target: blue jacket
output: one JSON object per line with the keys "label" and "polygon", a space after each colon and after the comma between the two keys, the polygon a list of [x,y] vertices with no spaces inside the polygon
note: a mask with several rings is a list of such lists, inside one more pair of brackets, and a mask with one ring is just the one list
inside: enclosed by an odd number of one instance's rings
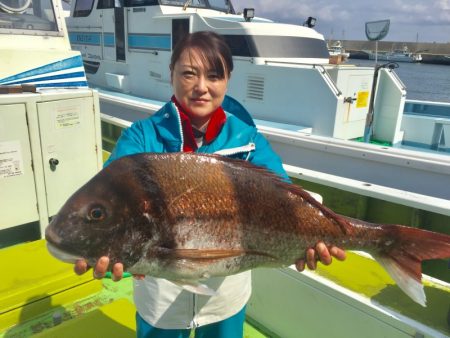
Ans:
{"label": "blue jacket", "polygon": [[[280,158],[272,149],[268,141],[258,131],[250,115],[242,105],[227,95],[222,105],[225,112],[227,119],[220,133],[211,143],[202,145],[196,152],[203,153],[216,153],[230,157],[247,160],[256,165],[265,167],[287,180],[290,180],[283,168]],[[180,117],[174,102],[168,102],[162,108],[149,118],[135,122],[132,126],[124,131],[118,141],[113,152],[105,165],[118,158],[128,155],[145,152],[180,152],[183,148],[183,136]]]}

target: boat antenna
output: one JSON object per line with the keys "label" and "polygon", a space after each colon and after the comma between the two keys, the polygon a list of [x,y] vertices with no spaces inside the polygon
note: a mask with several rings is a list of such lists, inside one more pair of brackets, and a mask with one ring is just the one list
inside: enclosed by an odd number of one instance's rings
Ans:
{"label": "boat antenna", "polygon": [[187,8],[187,7],[191,5],[192,0],[186,0],[183,6],[183,8],[184,12]]}
{"label": "boat antenna", "polygon": [[374,76],[372,86],[372,91],[369,104],[368,112],[366,118],[365,128],[364,133],[364,142],[370,142],[373,130],[373,125],[374,115],[373,108],[377,83],[378,79],[378,75],[379,69],[385,65],[378,66],[377,61],[378,45],[378,41],[384,38],[388,34],[390,23],[390,19],[386,20],[381,20],[369,22],[366,22],[365,26],[365,30],[367,39],[371,41],[375,41],[375,63]]}

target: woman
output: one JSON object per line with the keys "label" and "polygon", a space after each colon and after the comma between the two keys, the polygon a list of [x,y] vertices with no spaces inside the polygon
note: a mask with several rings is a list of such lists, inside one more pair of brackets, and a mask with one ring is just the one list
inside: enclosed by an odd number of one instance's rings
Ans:
{"label": "woman", "polygon": [[[188,152],[217,153],[236,158],[245,159],[257,165],[266,167],[284,178],[289,179],[282,166],[280,158],[274,153],[266,139],[258,132],[248,112],[237,102],[226,95],[227,86],[233,66],[231,53],[225,41],[218,35],[212,32],[197,32],[186,36],[178,43],[173,52],[170,66],[171,78],[174,94],[171,100],[150,118],[135,123],[128,129],[124,131],[106,165],[117,158],[135,153],[148,152]],[[204,296],[189,292],[167,280],[145,276],[138,276],[134,281],[134,297],[137,310],[137,337],[189,337],[191,328],[196,328],[196,337],[229,338],[242,337],[245,314],[245,306],[251,294],[251,275],[249,270],[232,276],[208,279],[204,284],[217,291],[215,296]],[[325,264],[331,264],[331,255],[341,260],[346,257],[343,251],[335,247],[328,249],[323,243],[319,243],[316,248],[307,250],[306,263],[310,269],[315,269],[318,258]],[[109,261],[107,257],[102,257],[97,263],[94,274],[98,278],[102,277],[108,268]],[[123,266],[119,263],[113,266],[113,275],[115,280],[121,279]],[[76,273],[83,273],[88,269],[85,261],[78,261],[75,267]],[[305,262],[301,260],[296,264],[299,271],[304,270]]]}

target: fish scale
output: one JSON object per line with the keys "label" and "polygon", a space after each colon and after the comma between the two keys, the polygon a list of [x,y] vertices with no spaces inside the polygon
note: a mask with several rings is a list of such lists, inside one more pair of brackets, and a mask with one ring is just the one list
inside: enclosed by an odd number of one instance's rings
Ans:
{"label": "fish scale", "polygon": [[109,256],[111,263],[121,262],[128,272],[169,279],[178,284],[197,285],[203,279],[210,276],[224,276],[259,267],[279,267],[293,264],[300,258],[304,258],[306,250],[322,240],[326,245],[369,252],[382,264],[402,289],[416,302],[425,305],[425,296],[421,282],[421,260],[450,257],[450,236],[398,225],[379,225],[338,215],[318,202],[299,186],[288,183],[265,169],[244,161],[213,155],[190,153],[144,153],[124,157],[113,161],[70,197],[46,229],[49,251],[56,257],[68,262],[82,257],[92,264],[105,255]]}

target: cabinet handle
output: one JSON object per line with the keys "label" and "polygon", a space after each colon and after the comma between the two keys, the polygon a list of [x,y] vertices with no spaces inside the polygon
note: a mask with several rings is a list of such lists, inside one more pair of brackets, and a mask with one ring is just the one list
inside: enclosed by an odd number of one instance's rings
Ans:
{"label": "cabinet handle", "polygon": [[49,160],[50,168],[53,172],[54,171],[56,170],[56,166],[59,164],[59,160],[55,158],[52,158]]}

